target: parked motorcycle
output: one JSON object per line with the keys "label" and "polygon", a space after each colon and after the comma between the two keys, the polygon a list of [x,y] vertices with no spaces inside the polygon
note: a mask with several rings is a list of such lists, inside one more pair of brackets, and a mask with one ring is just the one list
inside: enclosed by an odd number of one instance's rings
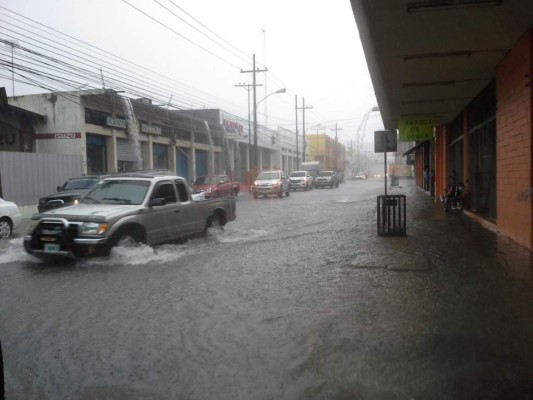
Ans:
{"label": "parked motorcycle", "polygon": [[449,176],[454,182],[448,185],[444,193],[441,197],[441,201],[443,204],[444,211],[451,214],[458,214],[462,212],[464,205],[464,191],[465,187],[463,183],[458,181],[455,176]]}

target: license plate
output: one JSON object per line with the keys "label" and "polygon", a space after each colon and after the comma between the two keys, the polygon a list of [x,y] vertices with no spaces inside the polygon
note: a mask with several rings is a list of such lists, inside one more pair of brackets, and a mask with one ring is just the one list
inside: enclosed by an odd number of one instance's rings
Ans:
{"label": "license plate", "polygon": [[57,253],[60,249],[60,248],[59,244],[51,243],[45,243],[44,246],[44,252],[47,253]]}

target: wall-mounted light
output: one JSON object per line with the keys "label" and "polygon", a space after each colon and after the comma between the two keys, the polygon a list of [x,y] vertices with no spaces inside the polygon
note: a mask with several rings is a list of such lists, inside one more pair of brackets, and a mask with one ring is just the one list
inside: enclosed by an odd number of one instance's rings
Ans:
{"label": "wall-mounted light", "polygon": [[503,0],[429,0],[427,1],[412,2],[407,4],[407,13],[417,12],[434,11],[450,9],[471,7],[490,6],[500,6]]}
{"label": "wall-mounted light", "polygon": [[421,87],[428,86],[432,87],[435,86],[451,86],[455,85],[456,81],[452,80],[448,81],[440,81],[420,82],[406,83],[402,84],[403,89],[404,88]]}
{"label": "wall-mounted light", "polygon": [[471,51],[453,51],[451,52],[426,53],[417,54],[413,54],[404,56],[404,61],[407,61],[421,59],[443,58],[454,57],[469,57],[475,52]]}

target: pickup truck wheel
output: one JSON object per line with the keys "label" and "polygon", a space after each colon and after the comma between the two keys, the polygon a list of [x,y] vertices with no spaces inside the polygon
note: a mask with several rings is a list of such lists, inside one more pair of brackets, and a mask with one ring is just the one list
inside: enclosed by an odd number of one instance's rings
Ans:
{"label": "pickup truck wheel", "polygon": [[3,217],[4,218],[0,218],[0,238],[7,238],[11,236],[12,232],[12,225],[10,221],[7,218]]}
{"label": "pickup truck wheel", "polygon": [[129,248],[138,246],[142,241],[141,236],[137,229],[131,228],[126,229],[122,229],[115,234],[114,239],[115,246],[120,247],[125,247]]}
{"label": "pickup truck wheel", "polygon": [[236,198],[238,197],[238,193],[237,189],[232,189],[232,196]]}
{"label": "pickup truck wheel", "polygon": [[226,219],[224,215],[222,213],[218,212],[210,216],[207,221],[205,231],[210,228],[212,229],[219,230],[224,230],[224,227],[226,223]]}

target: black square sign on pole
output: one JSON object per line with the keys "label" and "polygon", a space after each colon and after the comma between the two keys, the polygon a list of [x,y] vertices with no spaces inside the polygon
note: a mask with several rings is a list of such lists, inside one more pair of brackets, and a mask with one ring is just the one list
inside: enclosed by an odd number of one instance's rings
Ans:
{"label": "black square sign on pole", "polygon": [[397,152],[397,135],[396,130],[384,130],[382,131],[374,131],[374,137],[375,153],[390,152]]}
{"label": "black square sign on pole", "polygon": [[384,153],[384,157],[385,197],[387,194],[387,152],[397,152],[397,135],[396,130],[384,130],[382,131],[374,131],[374,135],[375,153]]}

